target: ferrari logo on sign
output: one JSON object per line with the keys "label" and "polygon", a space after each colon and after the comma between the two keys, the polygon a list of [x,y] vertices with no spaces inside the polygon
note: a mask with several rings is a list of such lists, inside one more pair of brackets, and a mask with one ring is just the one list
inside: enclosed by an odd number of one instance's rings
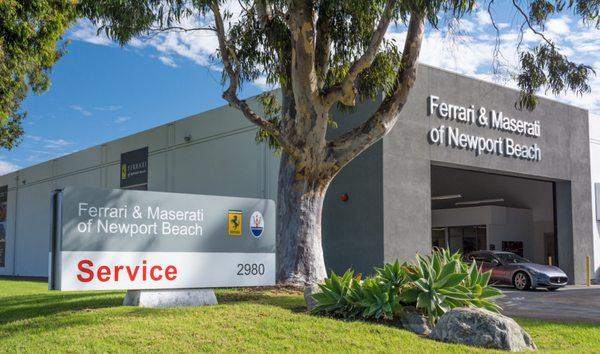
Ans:
{"label": "ferrari logo on sign", "polygon": [[127,178],[127,166],[126,164],[122,164],[121,167],[121,179],[123,180]]}
{"label": "ferrari logo on sign", "polygon": [[229,210],[228,213],[228,234],[232,236],[241,236],[242,234],[242,213],[241,211],[233,210]]}

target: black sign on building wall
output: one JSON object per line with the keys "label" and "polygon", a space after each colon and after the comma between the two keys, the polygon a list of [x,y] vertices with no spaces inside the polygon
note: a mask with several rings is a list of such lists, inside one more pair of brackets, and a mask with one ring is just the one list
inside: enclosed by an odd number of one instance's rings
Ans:
{"label": "black sign on building wall", "polygon": [[120,186],[122,189],[147,190],[148,178],[148,147],[143,148],[127,152],[121,154],[120,173]]}

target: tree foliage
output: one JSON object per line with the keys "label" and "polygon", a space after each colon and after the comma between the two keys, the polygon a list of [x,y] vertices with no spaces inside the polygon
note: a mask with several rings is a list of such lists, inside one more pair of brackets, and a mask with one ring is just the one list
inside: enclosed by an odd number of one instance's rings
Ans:
{"label": "tree foliage", "polygon": [[535,95],[540,89],[544,89],[557,95],[564,92],[570,91],[580,94],[590,93],[591,89],[588,84],[589,76],[596,73],[590,65],[582,63],[575,63],[562,54],[554,41],[543,34],[547,20],[553,16],[564,12],[568,10],[590,27],[600,28],[600,2],[587,0],[538,0],[524,1],[512,0],[512,4],[521,18],[521,28],[527,28],[540,38],[540,44],[532,48],[528,48],[520,51],[520,71],[516,76],[516,80],[521,92],[519,100],[516,104],[517,108],[534,109],[537,103],[537,99]]}
{"label": "tree foliage", "polygon": [[10,149],[18,143],[23,133],[21,123],[26,114],[20,111],[20,106],[30,89],[36,93],[44,92],[49,88],[50,82],[49,74],[52,67],[65,51],[64,43],[59,43],[62,35],[75,18],[75,5],[73,1],[67,0],[2,0],[0,4],[0,147]]}
{"label": "tree foliage", "polygon": [[[166,31],[189,31],[206,30],[220,33],[215,23],[215,8],[227,26],[222,33],[228,57],[234,67],[237,91],[242,83],[265,77],[268,83],[292,90],[292,75],[290,71],[292,45],[289,14],[295,8],[294,1],[270,0],[240,0],[241,14],[226,11],[223,0],[83,0],[80,4],[81,13],[96,23],[101,31],[123,45],[135,37],[151,35]],[[385,31],[391,23],[408,25],[409,16],[422,16],[433,31],[450,19],[458,19],[471,12],[478,6],[487,7],[491,14],[496,1],[454,0],[414,1],[376,0],[372,1],[314,0],[305,2],[314,13],[315,25],[315,54],[314,63],[320,92],[324,95],[340,88],[349,75],[356,77],[351,87],[356,94],[338,98],[335,103],[342,108],[355,105],[356,99],[374,98],[382,91],[389,96],[398,85],[398,73],[402,53],[396,42],[382,39],[372,60],[354,74],[352,69],[369,50],[379,26]],[[535,94],[544,89],[556,94],[569,90],[581,94],[590,92],[588,81],[593,72],[591,66],[570,61],[550,39],[543,35],[545,24],[552,16],[569,11],[591,26],[598,27],[600,2],[585,0],[512,0],[521,31],[529,29],[540,36],[540,44],[532,48],[520,48],[520,70],[514,74],[522,93],[516,107],[533,109],[537,102]],[[294,102],[279,102],[273,97],[262,96],[268,112],[263,118],[274,125],[259,132],[258,139],[271,139],[270,144],[275,147],[281,139],[272,132],[285,125],[287,119],[294,119]],[[231,73],[225,68],[222,82],[231,81]],[[197,26],[181,26],[188,19],[193,19]],[[215,54],[223,59],[223,47]]]}

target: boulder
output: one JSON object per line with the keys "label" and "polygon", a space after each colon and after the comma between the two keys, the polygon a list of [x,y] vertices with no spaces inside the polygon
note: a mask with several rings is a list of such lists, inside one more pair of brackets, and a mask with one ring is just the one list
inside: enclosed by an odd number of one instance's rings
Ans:
{"label": "boulder", "polygon": [[414,307],[410,306],[406,306],[408,307],[403,307],[398,316],[399,321],[403,328],[420,335],[429,335],[431,331],[426,318]]}
{"label": "boulder", "polygon": [[317,302],[316,301],[312,296],[313,294],[320,293],[321,289],[319,288],[318,284],[314,283],[313,284],[309,284],[305,287],[304,292],[304,298],[306,303],[307,309],[307,311],[311,311],[317,306]]}
{"label": "boulder", "polygon": [[444,314],[439,320],[431,332],[430,338],[445,342],[462,344],[481,347],[507,350],[512,351],[535,350],[537,349],[530,335],[526,332],[512,319],[503,315],[482,309],[472,308],[456,308]]}

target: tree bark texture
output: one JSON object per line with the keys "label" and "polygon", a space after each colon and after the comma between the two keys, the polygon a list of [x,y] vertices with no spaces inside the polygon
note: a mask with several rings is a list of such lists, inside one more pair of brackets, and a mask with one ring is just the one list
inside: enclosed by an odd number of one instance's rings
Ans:
{"label": "tree bark texture", "polygon": [[282,153],[278,185],[278,191],[277,258],[278,269],[277,276],[279,283],[291,285],[302,285],[317,283],[326,278],[326,271],[323,254],[321,231],[321,222],[323,203],[326,190],[330,180],[314,180],[310,178],[302,178],[296,169],[295,163],[287,153]]}

